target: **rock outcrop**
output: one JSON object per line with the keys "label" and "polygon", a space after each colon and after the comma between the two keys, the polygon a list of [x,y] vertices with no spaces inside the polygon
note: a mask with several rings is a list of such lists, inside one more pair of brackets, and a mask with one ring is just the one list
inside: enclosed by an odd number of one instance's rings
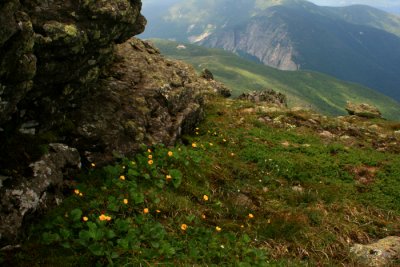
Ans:
{"label": "rock outcrop", "polygon": [[90,0],[86,1],[68,0],[41,1],[31,0],[26,1],[12,0],[5,0],[0,5],[0,124],[11,119],[14,113],[34,104],[45,112],[53,112],[81,91],[81,88],[95,82],[99,76],[102,67],[110,63],[113,57],[114,44],[123,42],[133,35],[140,33],[144,30],[145,18],[140,14],[141,0],[125,0],[103,1]]}
{"label": "rock outcrop", "polygon": [[350,115],[355,115],[359,117],[372,118],[381,118],[381,112],[375,107],[365,103],[360,104],[356,104],[349,102],[348,101],[346,108],[346,109]]}
{"label": "rock outcrop", "polygon": [[99,80],[92,94],[84,98],[73,116],[76,132],[75,146],[89,152],[91,161],[103,162],[111,158],[113,154],[128,155],[139,149],[140,145],[150,145],[158,143],[172,145],[182,133],[192,130],[203,116],[203,110],[204,94],[218,92],[223,85],[215,81],[208,81],[198,76],[192,67],[182,62],[169,60],[160,55],[158,51],[151,43],[131,37],[129,41],[116,47],[116,60],[104,77]]}
{"label": "rock outcrop", "polygon": [[275,105],[279,107],[287,107],[287,100],[286,95],[280,93],[273,90],[265,90],[261,91],[255,91],[247,93],[244,93],[239,96],[238,99],[252,101],[250,102],[259,103],[264,102],[266,103]]}
{"label": "rock outcrop", "polygon": [[141,146],[162,143],[172,146],[183,132],[193,129],[203,116],[203,104],[208,93],[222,92],[228,89],[218,82],[199,77],[193,68],[183,63],[165,59],[152,44],[131,37],[143,31],[147,20],[140,14],[141,0],[84,1],[72,0],[63,1],[7,0],[0,3],[0,193],[0,247],[14,243],[27,217],[59,203],[62,199],[61,189],[68,185],[62,181],[67,169],[79,169],[81,158],[84,165],[89,162],[107,163],[117,156],[128,156],[134,154]]}

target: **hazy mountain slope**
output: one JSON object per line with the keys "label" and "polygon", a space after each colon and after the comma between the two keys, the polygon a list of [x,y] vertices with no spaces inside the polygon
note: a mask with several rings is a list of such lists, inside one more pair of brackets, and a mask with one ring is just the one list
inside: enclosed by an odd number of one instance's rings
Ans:
{"label": "hazy mountain slope", "polygon": [[400,37],[400,16],[388,13],[379,9],[364,5],[351,5],[353,6],[341,7],[326,7],[325,10],[335,16],[339,17],[348,22],[356,24],[365,25],[384,30],[394,34]]}
{"label": "hazy mountain slope", "polygon": [[198,46],[185,44],[186,49],[176,49],[178,43],[164,40],[152,40],[161,51],[165,55],[182,60],[190,63],[199,70],[206,68],[210,69],[214,74],[218,80],[222,81],[232,89],[235,96],[245,91],[260,90],[268,88],[277,90],[289,96],[289,104],[292,106],[309,106],[326,114],[345,114],[344,108],[348,100],[356,102],[365,102],[373,104],[379,107],[386,118],[400,120],[400,106],[398,102],[375,91],[357,84],[340,81],[334,78],[320,73],[305,71],[282,71],[250,61],[241,58],[231,53],[216,49],[210,49]]}
{"label": "hazy mountain slope", "polygon": [[[157,37],[174,40],[195,42],[205,46],[222,48],[271,66],[286,70],[306,69],[322,72],[344,80],[360,83],[400,100],[400,38],[394,34],[400,30],[400,22],[398,17],[373,8],[362,6],[355,6],[339,8],[325,7],[320,7],[309,2],[298,0],[275,1],[269,0],[222,0],[218,1],[212,0],[205,1],[191,0],[177,3],[163,13],[163,16],[158,16],[157,27],[148,27],[144,37]],[[149,20],[153,20],[153,16],[148,16]]]}

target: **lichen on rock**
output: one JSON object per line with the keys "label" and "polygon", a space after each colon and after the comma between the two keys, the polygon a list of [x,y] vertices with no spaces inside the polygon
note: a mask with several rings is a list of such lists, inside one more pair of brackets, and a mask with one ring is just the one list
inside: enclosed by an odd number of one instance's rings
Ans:
{"label": "lichen on rock", "polygon": [[14,178],[10,187],[0,187],[0,245],[5,240],[13,240],[18,236],[19,232],[27,213],[33,213],[56,205],[62,197],[63,177],[70,170],[76,170],[80,168],[80,156],[78,151],[63,144],[49,144],[50,152],[37,161],[30,164],[33,175],[28,179],[25,177]]}

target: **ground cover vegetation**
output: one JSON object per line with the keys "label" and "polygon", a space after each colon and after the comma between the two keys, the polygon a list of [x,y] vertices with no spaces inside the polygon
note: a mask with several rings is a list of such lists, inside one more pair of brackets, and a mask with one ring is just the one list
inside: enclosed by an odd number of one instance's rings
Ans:
{"label": "ground cover vegetation", "polygon": [[[93,161],[80,176],[71,178],[66,200],[57,208],[37,221],[26,230],[25,242],[18,252],[0,254],[0,261],[8,266],[237,266],[357,266],[349,250],[354,243],[362,243],[400,233],[400,158],[398,148],[382,142],[377,145],[363,129],[368,125],[378,125],[382,134],[391,135],[390,142],[397,139],[393,132],[400,130],[400,125],[382,120],[369,120],[352,117],[344,118],[353,122],[348,138],[339,138],[341,128],[337,119],[316,115],[308,111],[294,111],[283,109],[268,112],[249,102],[216,98],[208,101],[206,118],[191,134],[183,136],[182,142],[174,147],[159,145],[144,147],[134,158],[117,158],[114,164],[99,167]],[[322,129],[335,133],[335,137],[321,137]]]}

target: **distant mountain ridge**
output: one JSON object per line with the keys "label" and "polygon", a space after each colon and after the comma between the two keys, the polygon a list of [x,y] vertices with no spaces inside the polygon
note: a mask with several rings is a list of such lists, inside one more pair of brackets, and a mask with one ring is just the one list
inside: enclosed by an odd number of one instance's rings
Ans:
{"label": "distant mountain ridge", "polygon": [[372,7],[359,5],[346,7],[321,7],[302,0],[188,0],[177,2],[154,17],[148,13],[148,20],[153,22],[148,27],[143,37],[153,37],[183,41],[187,41],[209,47],[217,47],[234,52],[244,57],[258,61],[270,66],[285,70],[307,69],[322,72],[344,80],[360,83],[400,100],[400,31],[400,17],[385,12]]}
{"label": "distant mountain ridge", "polygon": [[346,114],[345,107],[347,101],[358,103],[368,103],[378,107],[382,111],[384,118],[400,121],[400,103],[380,93],[373,90],[354,83],[348,83],[320,73],[308,71],[283,71],[256,63],[242,58],[232,53],[218,49],[213,49],[202,47],[197,45],[185,44],[159,39],[151,39],[164,55],[190,63],[199,71],[205,68],[209,69],[213,73],[217,80],[226,84],[233,92],[233,96],[237,96],[242,93],[256,90],[273,89],[288,95],[289,107],[300,106],[313,109],[324,114],[335,115],[342,115]]}

